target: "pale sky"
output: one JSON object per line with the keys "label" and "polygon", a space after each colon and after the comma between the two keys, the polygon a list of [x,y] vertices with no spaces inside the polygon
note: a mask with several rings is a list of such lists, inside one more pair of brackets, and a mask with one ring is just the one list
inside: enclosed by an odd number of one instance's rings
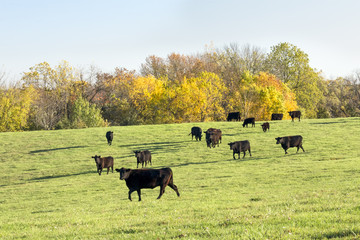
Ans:
{"label": "pale sky", "polygon": [[53,67],[65,60],[75,67],[87,67],[94,65],[104,72],[113,72],[116,66],[138,71],[149,55],[164,57],[173,52],[188,55],[204,52],[206,45],[219,48],[235,43],[240,46],[247,45],[259,47],[270,53],[270,47],[283,42],[288,42],[296,46],[309,55],[311,67],[322,70],[325,77],[333,79],[339,76],[347,76],[360,69],[360,0],[250,0],[246,1],[240,0],[118,0],[0,0],[0,73],[6,71],[8,78],[17,80],[34,65],[46,61]]}

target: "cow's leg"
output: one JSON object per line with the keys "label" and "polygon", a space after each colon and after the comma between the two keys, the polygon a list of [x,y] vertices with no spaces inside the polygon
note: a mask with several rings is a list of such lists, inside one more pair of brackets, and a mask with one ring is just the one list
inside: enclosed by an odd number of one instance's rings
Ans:
{"label": "cow's leg", "polygon": [[128,194],[128,198],[131,202],[132,201],[131,197],[131,193],[135,190],[131,189],[130,189]]}
{"label": "cow's leg", "polygon": [[243,159],[245,157],[246,153],[246,151],[243,151]]}
{"label": "cow's leg", "polygon": [[179,193],[177,187],[174,183],[173,185],[172,179],[170,183],[169,181],[169,185],[168,183],[169,187],[170,187],[176,192],[178,197],[181,195]]}
{"label": "cow's leg", "polygon": [[111,166],[112,172],[113,174],[113,166]]}
{"label": "cow's leg", "polygon": [[144,166],[144,161],[142,161],[142,169]]}
{"label": "cow's leg", "polygon": [[252,156],[251,153],[251,149],[249,147],[249,152],[251,157]]}
{"label": "cow's leg", "polygon": [[304,148],[303,148],[301,143],[300,147],[303,151],[304,152],[305,152]]}
{"label": "cow's leg", "polygon": [[140,202],[141,200],[141,189],[138,189],[137,191],[139,199]]}
{"label": "cow's leg", "polygon": [[137,167],[138,169],[139,162],[137,162]]}
{"label": "cow's leg", "polygon": [[236,159],[235,156],[235,152],[233,152],[233,159],[235,160]]}
{"label": "cow's leg", "polygon": [[107,170],[107,175],[109,173],[110,167],[108,167]]}
{"label": "cow's leg", "polygon": [[101,175],[102,169],[101,167],[98,172],[99,174],[100,175]]}
{"label": "cow's leg", "polygon": [[164,184],[160,185],[160,193],[157,199],[160,199],[164,192],[165,192],[165,188],[166,186],[167,185]]}

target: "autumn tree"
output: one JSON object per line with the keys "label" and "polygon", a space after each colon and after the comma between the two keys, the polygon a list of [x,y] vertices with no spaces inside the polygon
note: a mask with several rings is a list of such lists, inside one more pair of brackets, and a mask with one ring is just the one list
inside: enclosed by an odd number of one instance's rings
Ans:
{"label": "autumn tree", "polygon": [[31,104],[35,96],[33,95],[35,94],[34,90],[31,86],[22,88],[13,87],[8,89],[0,89],[0,132],[9,131],[13,131],[24,130],[28,128],[28,121],[30,109]]}

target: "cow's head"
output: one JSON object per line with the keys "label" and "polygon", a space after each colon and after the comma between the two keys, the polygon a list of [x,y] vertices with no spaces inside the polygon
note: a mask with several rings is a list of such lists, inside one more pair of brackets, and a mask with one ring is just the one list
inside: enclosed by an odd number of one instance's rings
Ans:
{"label": "cow's head", "polygon": [[231,142],[227,144],[230,146],[230,150],[234,149],[233,148],[234,142]]}
{"label": "cow's head", "polygon": [[290,117],[292,115],[292,111],[291,111],[288,112]]}
{"label": "cow's head", "polygon": [[116,171],[120,173],[120,180],[126,180],[130,175],[131,169],[128,169],[122,168],[120,169],[116,169]]}
{"label": "cow's head", "polygon": [[135,155],[135,157],[139,157],[139,155],[141,151],[134,151]]}
{"label": "cow's head", "polygon": [[282,143],[282,137],[279,137],[274,139],[277,140],[276,144],[278,144]]}
{"label": "cow's head", "polygon": [[98,156],[96,155],[91,157],[94,158],[95,162],[98,164],[100,164],[100,160],[101,156]]}

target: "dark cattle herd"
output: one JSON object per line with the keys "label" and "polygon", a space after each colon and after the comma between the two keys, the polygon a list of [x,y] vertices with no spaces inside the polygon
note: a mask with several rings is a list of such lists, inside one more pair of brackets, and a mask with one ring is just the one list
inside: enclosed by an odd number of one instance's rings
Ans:
{"label": "dark cattle herd", "polygon": [[[173,182],[173,173],[170,168],[154,169],[135,169],[122,168],[115,170],[120,173],[120,180],[125,180],[127,186],[129,190],[128,195],[128,199],[131,200],[131,193],[137,191],[140,202],[141,200],[141,189],[160,187],[160,193],[158,197],[159,200],[165,191],[166,186],[168,186],[174,190],[179,197],[180,195],[177,187]],[[201,141],[202,133],[205,133],[207,147],[212,148],[219,147],[222,140],[222,132],[220,129],[210,128],[203,132],[201,128],[195,126],[191,128],[192,141],[195,136],[196,141]],[[299,135],[274,138],[276,139],[276,144],[280,144],[285,151],[285,155],[289,153],[286,151],[290,148],[296,147],[298,152],[300,148],[305,152],[303,145],[303,137]],[[228,144],[233,152],[233,159],[236,159],[235,154],[238,154],[238,159],[240,159],[240,154],[243,153],[243,158],[245,158],[247,150],[252,157],[250,144],[249,140],[242,140],[228,143]],[[108,157],[103,157],[95,155],[91,157],[96,161],[97,172],[100,176],[104,168],[107,168],[107,175],[111,169],[113,173],[114,165],[114,158],[110,156]],[[148,150],[137,151],[134,151],[137,162],[137,168],[141,164],[142,168],[147,167],[147,163],[152,166],[151,152]],[[232,112],[228,114],[227,121],[240,121],[240,112]],[[255,118],[246,118],[241,126],[246,127],[250,124],[255,128]],[[301,112],[299,111],[292,111],[288,114],[293,120],[298,117],[300,122]],[[113,132],[109,130],[106,134],[106,138],[109,146],[112,145],[113,137]],[[275,113],[271,115],[271,120],[282,120],[283,114]],[[264,132],[269,131],[270,127],[269,122],[264,122],[261,126]]]}

